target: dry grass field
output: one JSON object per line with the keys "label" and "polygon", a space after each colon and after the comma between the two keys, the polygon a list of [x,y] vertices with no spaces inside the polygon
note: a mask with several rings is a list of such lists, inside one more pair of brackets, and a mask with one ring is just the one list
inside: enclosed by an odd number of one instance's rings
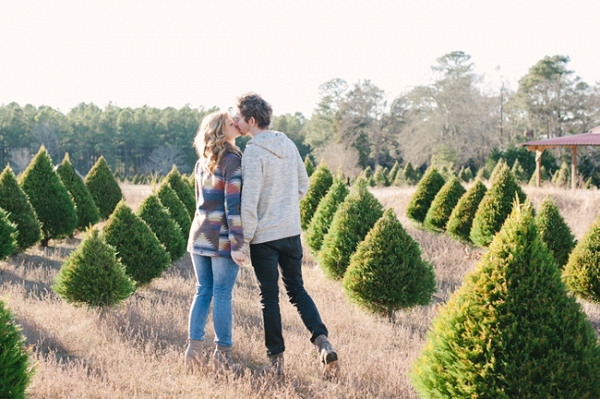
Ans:
{"label": "dry grass field", "polygon": [[[304,282],[316,303],[330,332],[330,338],[340,357],[342,372],[337,382],[324,381],[320,376],[315,352],[295,310],[282,295],[281,306],[286,342],[286,381],[282,383],[263,377],[257,372],[265,363],[261,316],[256,282],[250,264],[241,269],[234,291],[234,350],[236,359],[245,367],[244,375],[237,378],[220,376],[208,371],[189,374],[184,371],[182,356],[187,336],[187,316],[194,289],[194,280],[189,256],[185,256],[147,287],[138,291],[120,306],[110,310],[101,318],[98,312],[70,306],[50,290],[56,274],[65,258],[82,241],[81,233],[70,239],[51,242],[48,248],[35,247],[0,263],[0,298],[6,302],[22,328],[36,372],[28,391],[31,398],[225,398],[237,399],[248,398],[416,398],[407,376],[411,362],[418,355],[428,328],[437,308],[445,302],[480,256],[480,252],[467,248],[443,235],[436,235],[414,228],[404,216],[404,210],[414,188],[382,188],[371,190],[386,207],[392,207],[407,230],[420,244],[425,258],[434,264],[438,291],[431,306],[399,312],[395,327],[385,319],[364,312],[346,301],[339,282],[326,280],[317,264],[305,249]],[[576,191],[523,187],[536,207],[546,195],[550,194],[578,240],[600,212],[600,193],[596,191]],[[126,200],[134,210],[151,190],[149,186],[122,185]],[[596,330],[600,332],[600,306],[589,304],[582,304]],[[212,326],[209,321],[207,342],[212,343]]]}

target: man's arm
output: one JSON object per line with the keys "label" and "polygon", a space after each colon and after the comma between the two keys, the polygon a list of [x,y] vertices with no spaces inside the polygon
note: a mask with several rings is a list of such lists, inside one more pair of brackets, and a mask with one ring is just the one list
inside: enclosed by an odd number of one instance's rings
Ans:
{"label": "man's arm", "polygon": [[244,248],[249,248],[249,243],[253,238],[257,228],[258,218],[258,204],[262,187],[262,167],[259,159],[252,153],[251,149],[247,147],[242,159],[242,192],[241,213],[242,225],[245,243]]}
{"label": "man's arm", "polygon": [[298,172],[298,195],[300,200],[307,193],[309,186],[308,176],[304,164],[300,155],[296,147],[296,160]]}

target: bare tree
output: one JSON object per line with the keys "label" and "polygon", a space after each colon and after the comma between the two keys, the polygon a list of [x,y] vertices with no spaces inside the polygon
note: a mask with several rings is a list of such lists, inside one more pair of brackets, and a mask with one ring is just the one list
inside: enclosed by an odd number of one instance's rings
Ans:
{"label": "bare tree", "polygon": [[341,143],[332,143],[315,150],[315,159],[317,163],[324,162],[327,166],[334,174],[339,172],[344,177],[356,177],[362,170],[358,165],[359,155],[357,150],[351,146],[349,147]]}
{"label": "bare tree", "polygon": [[60,153],[60,144],[58,134],[58,129],[55,125],[48,121],[44,121],[33,124],[32,129],[32,136],[35,141],[33,142],[37,144],[37,148],[43,144],[52,159],[57,160],[61,154]]}
{"label": "bare tree", "polygon": [[146,172],[162,174],[167,174],[171,169],[174,164],[181,171],[184,163],[184,156],[182,152],[179,148],[168,145],[162,145],[155,149],[147,158],[144,164],[143,170]]}
{"label": "bare tree", "polygon": [[33,156],[28,148],[16,148],[10,150],[10,166],[15,174],[17,175],[23,171],[28,165],[33,157]]}

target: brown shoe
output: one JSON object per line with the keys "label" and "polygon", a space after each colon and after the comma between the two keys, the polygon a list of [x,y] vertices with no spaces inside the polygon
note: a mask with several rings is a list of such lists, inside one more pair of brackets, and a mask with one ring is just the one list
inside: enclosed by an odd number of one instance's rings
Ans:
{"label": "brown shoe", "polygon": [[204,340],[196,340],[188,339],[188,345],[184,354],[184,361],[185,367],[188,372],[193,370],[193,366],[199,367],[203,367],[206,363],[204,350],[203,346]]}
{"label": "brown shoe", "polygon": [[282,379],[285,377],[284,370],[284,357],[283,352],[275,355],[269,355],[268,358],[269,364],[263,368],[262,373],[265,375],[267,375]]}
{"label": "brown shoe", "polygon": [[323,366],[322,371],[323,377],[328,378],[337,378],[339,371],[338,356],[325,335],[320,335],[315,339],[314,343],[317,348],[319,360]]}
{"label": "brown shoe", "polygon": [[242,369],[241,365],[233,361],[232,352],[232,348],[218,345],[213,355],[213,366],[215,371],[219,373],[226,372],[228,371],[236,374],[240,373]]}

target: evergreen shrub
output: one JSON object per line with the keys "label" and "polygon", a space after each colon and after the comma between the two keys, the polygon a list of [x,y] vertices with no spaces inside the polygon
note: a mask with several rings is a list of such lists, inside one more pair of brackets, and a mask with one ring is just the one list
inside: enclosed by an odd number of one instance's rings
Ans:
{"label": "evergreen shrub", "polygon": [[196,210],[196,205],[195,194],[193,190],[190,190],[189,185],[184,182],[175,165],[173,165],[172,170],[166,175],[165,179],[169,186],[173,189],[180,200],[184,205],[189,214],[191,220],[194,218]]}
{"label": "evergreen shrub", "polygon": [[493,183],[497,176],[500,170],[504,169],[505,167],[508,168],[508,165],[504,159],[505,158],[499,158],[489,176],[489,182]]}
{"label": "evergreen shrub", "polygon": [[153,279],[160,276],[162,272],[170,266],[170,256],[158,239],[145,222],[132,212],[122,200],[117,206],[104,226],[103,230],[105,241],[116,249],[118,257],[125,268],[127,274],[139,285],[146,285]]}
{"label": "evergreen shrub", "polygon": [[561,165],[559,170],[552,176],[552,182],[556,187],[563,188],[568,188],[570,183],[570,169],[566,162],[563,161]]}
{"label": "evergreen shrub", "polygon": [[560,278],[560,273],[550,252],[538,237],[530,204],[514,209],[500,232],[496,235],[487,252],[472,272],[465,277],[463,284],[437,313],[433,320],[422,350],[412,366],[411,381],[420,398],[453,398],[550,398],[575,399],[600,397],[600,351],[595,332],[578,303],[567,292]]}
{"label": "evergreen shrub", "polygon": [[305,233],[306,242],[310,249],[317,253],[321,248],[323,239],[330,227],[334,215],[338,207],[344,200],[349,192],[344,182],[340,177],[336,177],[325,196],[321,200]]}
{"label": "evergreen shrub", "polygon": [[359,177],[344,200],[338,207],[334,215],[329,229],[323,240],[322,246],[318,258],[325,275],[330,278],[339,279],[343,277],[350,260],[350,257],[358,245],[364,238],[383,213],[383,208],[381,204],[367,189],[367,182]]}
{"label": "evergreen shrub", "polygon": [[434,198],[424,220],[424,226],[431,231],[440,232],[446,230],[446,225],[453,210],[462,196],[466,191],[460,182],[457,177],[452,177],[441,188]]}
{"label": "evergreen shrub", "polygon": [[575,238],[570,229],[560,214],[556,206],[549,195],[542,202],[535,217],[536,227],[541,240],[545,243],[552,253],[556,261],[559,268],[563,268],[566,263],[571,252],[575,246]]}
{"label": "evergreen shrub", "polygon": [[299,204],[302,230],[306,230],[310,223],[320,201],[326,194],[333,181],[333,176],[325,164],[321,162],[309,179],[309,187],[307,192],[303,198],[301,199]]}
{"label": "evergreen shrub", "polygon": [[393,165],[391,169],[389,171],[387,177],[387,185],[389,186],[393,184],[400,169],[399,163],[396,161]]}
{"label": "evergreen shrub", "polygon": [[310,155],[306,155],[304,161],[304,166],[309,177],[313,174],[315,169],[314,165],[309,156]]}
{"label": "evergreen shrub", "polygon": [[376,313],[388,316],[393,322],[395,311],[419,305],[426,305],[430,303],[432,296],[435,291],[435,278],[432,265],[422,259],[420,248],[418,244],[405,230],[396,217],[395,212],[391,208],[386,210],[382,216],[359,244],[350,259],[350,263],[343,278],[343,286],[346,294],[350,300]]}
{"label": "evergreen shrub", "polygon": [[[550,176],[545,167],[542,165],[540,169],[540,183],[545,181],[549,181],[550,180]],[[535,187],[537,183],[537,179],[536,172],[534,171],[529,181],[528,185],[531,186]]]}
{"label": "evergreen shrub", "polygon": [[491,186],[482,199],[476,212],[474,217],[470,235],[470,238],[473,243],[481,247],[487,246],[492,240],[495,233],[499,231],[505,220],[511,212],[516,196],[521,204],[524,202],[526,197],[506,163],[503,163],[496,173]]}
{"label": "evergreen shrub", "polygon": [[164,181],[159,187],[156,193],[161,203],[168,211],[172,219],[178,224],[181,229],[182,235],[186,238],[191,226],[191,219],[187,210],[173,189]]}
{"label": "evergreen shrub", "polygon": [[15,224],[9,220],[7,212],[0,208],[0,261],[11,255],[17,250],[17,234],[18,236],[17,228]]}
{"label": "evergreen shrub", "polygon": [[100,218],[105,220],[109,217],[119,202],[123,199],[123,195],[118,183],[115,179],[110,169],[103,156],[101,156],[87,174],[84,180],[85,184],[89,191],[99,212]]}
{"label": "evergreen shrub", "polygon": [[0,300],[0,398],[13,399],[22,399],[26,398],[25,391],[33,375],[33,367],[30,366],[25,346],[25,339],[20,333],[20,329],[14,322],[12,314],[9,309],[5,306],[4,302]]}
{"label": "evergreen shrub", "polygon": [[408,218],[419,223],[423,223],[432,201],[445,183],[444,179],[432,165],[427,170],[422,178],[419,182],[416,189],[409,202],[406,209],[406,214]]}
{"label": "evergreen shrub", "polygon": [[99,213],[93,199],[82,178],[78,175],[70,162],[68,154],[65,154],[64,159],[56,170],[66,188],[71,195],[75,203],[78,222],[77,226],[81,231],[89,226],[96,224],[99,220]]}
{"label": "evergreen shrub", "polygon": [[15,224],[18,232],[17,237],[17,250],[22,251],[32,246],[42,239],[41,227],[34,209],[31,204],[26,194],[18,183],[13,172],[8,165],[0,176],[0,208],[2,208],[8,213],[8,217],[11,222]]}
{"label": "evergreen shrub", "polygon": [[408,162],[405,166],[403,170],[403,176],[405,180],[408,185],[415,185],[419,182],[420,178],[418,170],[414,168],[411,162]]}
{"label": "evergreen shrub", "polygon": [[449,217],[446,227],[446,231],[449,236],[464,243],[471,243],[470,234],[474,216],[481,201],[486,193],[487,189],[483,183],[478,179],[471,187],[459,200]]}
{"label": "evergreen shrub", "polygon": [[156,194],[152,194],[144,199],[137,210],[137,214],[150,228],[156,235],[159,240],[165,247],[169,253],[173,261],[180,259],[185,252],[186,246],[186,241],[179,225],[171,217],[168,210],[162,204]]}
{"label": "evergreen shrub", "polygon": [[42,235],[41,246],[47,246],[50,239],[58,239],[71,235],[77,226],[77,215],[75,205],[68,191],[53,168],[51,159],[42,145],[37,153],[20,177],[20,184],[30,201],[41,224]]}
{"label": "evergreen shrub", "polygon": [[518,182],[528,182],[529,178],[529,177],[524,169],[521,165],[518,159],[516,159],[511,169],[512,172],[515,176]]}
{"label": "evergreen shrub", "polygon": [[55,284],[51,287],[57,294],[67,302],[76,306],[85,305],[89,308],[104,308],[118,304],[131,295],[134,289],[134,282],[127,276],[124,265],[117,259],[115,250],[112,246],[108,245],[94,226],[86,232],[86,236],[79,246],[73,251],[62,265],[55,279]]}
{"label": "evergreen shrub", "polygon": [[571,253],[565,266],[563,274],[563,278],[569,290],[573,292],[580,298],[596,303],[600,303],[600,214],[586,232],[582,238],[577,244]]}
{"label": "evergreen shrub", "polygon": [[386,186],[388,185],[386,169],[380,166],[378,166],[375,171],[373,177],[373,182],[375,186],[381,187]]}

